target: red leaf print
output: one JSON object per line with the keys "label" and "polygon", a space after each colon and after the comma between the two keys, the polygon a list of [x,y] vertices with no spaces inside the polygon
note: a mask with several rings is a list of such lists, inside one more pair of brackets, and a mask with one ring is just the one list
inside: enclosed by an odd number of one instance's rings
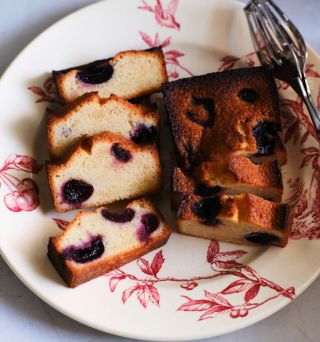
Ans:
{"label": "red leaf print", "polygon": [[154,44],[150,36],[147,34],[141,31],[139,31],[139,33],[145,43],[150,47],[154,47]]}
{"label": "red leaf print", "polygon": [[218,304],[226,305],[227,306],[231,306],[231,304],[222,296],[216,293],[210,292],[206,290],[204,290],[205,295],[208,299],[212,300]]}
{"label": "red leaf print", "polygon": [[161,44],[161,47],[164,48],[170,45],[171,41],[171,37],[166,38]]}
{"label": "red leaf print", "polygon": [[211,307],[216,304],[209,300],[193,300],[190,298],[185,296],[181,296],[188,299],[188,302],[185,303],[180,306],[177,310],[180,311],[205,311],[211,308]]}
{"label": "red leaf print", "polygon": [[211,265],[212,269],[216,271],[227,270],[229,270],[233,268],[238,268],[243,266],[243,265],[235,261],[223,262],[225,261],[215,260]]}
{"label": "red leaf print", "polygon": [[173,0],[169,3],[167,8],[165,9],[161,2],[161,0],[156,0],[156,3],[154,7],[150,6],[147,2],[143,0],[142,2],[143,6],[139,6],[138,8],[142,10],[145,10],[149,12],[154,13],[156,21],[159,25],[164,27],[171,28],[179,30],[180,28],[180,24],[176,21],[175,17],[175,13],[178,5],[178,0]]}
{"label": "red leaf print", "polygon": [[254,279],[258,281],[260,281],[261,277],[259,275],[254,269],[249,266],[245,265],[247,266],[244,266],[241,270],[244,275],[246,275],[247,272],[247,277],[249,277],[253,276]]}
{"label": "red leaf print", "polygon": [[152,285],[144,285],[146,286],[141,286],[137,294],[139,301],[144,308],[147,308],[148,303],[150,302],[158,306],[159,306],[159,301],[160,297],[157,288]]}
{"label": "red leaf print", "polygon": [[214,258],[219,251],[220,250],[219,243],[215,240],[211,240],[211,241],[208,247],[207,254],[207,261],[210,263],[212,263],[214,259]]}
{"label": "red leaf print", "polygon": [[247,252],[243,250],[236,250],[232,251],[226,252],[221,252],[216,255],[216,259],[220,260],[218,261],[229,262],[234,261],[238,259],[244,255],[248,253]]}
{"label": "red leaf print", "polygon": [[49,93],[54,83],[53,78],[51,77],[49,78],[45,81],[43,85],[47,92]]}
{"label": "red leaf print", "polygon": [[118,276],[111,277],[109,281],[109,287],[112,293],[113,292],[114,292],[116,288],[120,281],[126,278],[126,275],[122,274]]}
{"label": "red leaf print", "polygon": [[220,67],[219,66],[218,71],[221,71],[228,70],[232,69],[234,65],[240,58],[233,56],[226,56],[220,60],[222,63]]}
{"label": "red leaf print", "polygon": [[40,87],[35,86],[31,86],[27,88],[29,89],[29,90],[38,95],[44,97],[48,96],[47,95]]}
{"label": "red leaf print", "polygon": [[200,316],[199,321],[206,319],[213,318],[214,318],[223,313],[225,313],[231,309],[231,307],[229,306],[218,305],[211,308],[210,309]]}
{"label": "red leaf print", "polygon": [[133,286],[129,288],[124,291],[123,290],[122,298],[122,302],[125,303],[130,296],[136,291],[140,289],[140,286],[138,285],[134,286]]}
{"label": "red leaf print", "polygon": [[246,292],[244,299],[245,299],[245,302],[249,302],[257,296],[259,292],[260,288],[261,285],[259,283],[254,285]]}
{"label": "red leaf print", "polygon": [[180,51],[176,50],[171,50],[166,52],[165,51],[165,55],[167,59],[171,59],[170,58],[174,59],[184,56],[185,54]]}
{"label": "red leaf print", "polygon": [[163,264],[165,259],[164,258],[162,252],[162,250],[160,250],[155,256],[151,264],[151,269],[153,273],[154,276],[156,276],[160,270]]}
{"label": "red leaf print", "polygon": [[229,294],[238,293],[244,291],[245,291],[251,287],[252,287],[252,281],[244,279],[240,279],[240,280],[235,281],[226,287],[221,293],[224,294]]}
{"label": "red leaf print", "polygon": [[57,225],[59,229],[64,230],[65,230],[70,222],[68,221],[56,218],[52,218],[52,220],[54,220]]}
{"label": "red leaf print", "polygon": [[301,163],[300,168],[302,168],[309,164],[309,162],[315,157],[312,155],[308,155],[306,156],[305,156]]}
{"label": "red leaf print", "polygon": [[320,76],[320,74],[316,71],[314,69],[314,64],[306,64],[305,71],[306,76],[308,77],[312,77],[319,78]]}
{"label": "red leaf print", "polygon": [[180,287],[186,290],[190,290],[189,291],[194,289],[194,288],[198,286],[198,283],[195,281],[188,281],[185,283],[180,285]]}
{"label": "red leaf print", "polygon": [[320,87],[319,87],[317,99],[317,106],[319,110],[320,108]]}
{"label": "red leaf print", "polygon": [[139,258],[137,261],[137,263],[142,272],[148,275],[154,275],[154,274],[149,262],[145,259],[143,258]]}

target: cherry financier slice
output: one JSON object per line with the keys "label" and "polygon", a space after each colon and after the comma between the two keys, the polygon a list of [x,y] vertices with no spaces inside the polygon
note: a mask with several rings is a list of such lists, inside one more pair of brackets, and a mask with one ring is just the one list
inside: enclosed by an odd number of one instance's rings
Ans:
{"label": "cherry financier slice", "polygon": [[59,212],[111,203],[116,201],[140,196],[157,191],[160,186],[161,178],[161,172],[159,156],[155,145],[139,145],[132,141],[120,135],[108,132],[104,132],[91,138],[87,138],[80,141],[74,151],[61,161],[46,163],[49,183],[54,203],[55,209]]}
{"label": "cherry financier slice", "polygon": [[110,212],[107,208],[103,207],[99,208],[95,211],[82,211],[78,213],[74,219],[67,227],[63,234],[57,237],[50,238],[48,248],[48,256],[53,265],[67,285],[70,287],[75,287],[92,279],[107,273],[165,244],[170,235],[171,231],[159,212],[155,208],[151,202],[145,199],[140,199],[132,202],[121,212]]}

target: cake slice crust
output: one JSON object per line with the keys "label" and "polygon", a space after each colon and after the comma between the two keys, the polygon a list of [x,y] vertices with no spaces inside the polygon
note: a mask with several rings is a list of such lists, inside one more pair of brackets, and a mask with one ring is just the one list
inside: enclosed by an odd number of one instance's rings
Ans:
{"label": "cake slice crust", "polygon": [[153,112],[146,112],[141,106],[133,104],[114,95],[107,99],[101,99],[98,93],[90,93],[84,95],[76,101],[65,108],[56,113],[50,113],[48,121],[48,137],[49,151],[51,158],[56,159],[60,158],[66,154],[84,135],[91,136],[107,131],[113,133],[120,134],[124,137],[140,144],[150,144],[156,141],[156,137],[159,130],[159,117],[157,113]]}
{"label": "cake slice crust", "polygon": [[124,51],[117,54],[112,58],[96,61],[85,65],[58,71],[53,71],[53,75],[59,95],[64,103],[68,103],[73,101],[84,94],[90,92],[97,91],[102,98],[108,98],[112,93],[124,99],[130,99],[153,93],[160,90],[162,84],[168,80],[164,56],[161,47],[146,50],[134,50]]}
{"label": "cake slice crust", "polygon": [[53,265],[67,285],[70,287],[74,287],[111,271],[165,244],[171,233],[169,226],[165,223],[161,215],[155,208],[151,202],[145,199],[140,199],[132,202],[128,205],[122,213],[117,213],[109,212],[107,208],[99,208],[95,211],[80,211],[66,229],[62,235],[50,238],[48,246],[48,256]]}

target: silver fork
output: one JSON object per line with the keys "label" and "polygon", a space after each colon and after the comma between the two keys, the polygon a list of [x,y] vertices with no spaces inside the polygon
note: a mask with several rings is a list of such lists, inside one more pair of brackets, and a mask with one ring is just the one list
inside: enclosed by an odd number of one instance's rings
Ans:
{"label": "silver fork", "polygon": [[304,72],[307,56],[307,50],[305,42],[299,31],[283,12],[270,0],[251,0],[245,8],[245,12],[249,25],[250,32],[253,40],[254,47],[260,60],[261,64],[267,66],[272,69],[275,77],[289,84],[302,98],[308,110],[318,137],[320,138],[320,116],[316,106],[312,98],[309,86]]}

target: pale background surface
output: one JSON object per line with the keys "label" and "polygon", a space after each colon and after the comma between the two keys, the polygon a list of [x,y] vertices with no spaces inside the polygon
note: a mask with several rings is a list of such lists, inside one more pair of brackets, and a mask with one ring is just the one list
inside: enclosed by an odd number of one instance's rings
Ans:
{"label": "pale background surface", "polygon": [[[39,299],[20,282],[0,257],[0,341],[37,342],[66,342],[70,341],[85,342],[101,341],[116,342],[127,342],[127,339],[105,334],[84,326],[64,316],[53,309]],[[11,61],[29,42],[50,25],[64,16],[83,6],[95,2],[88,0],[0,0],[0,76]],[[297,342],[320,341],[320,279],[318,279],[296,300],[274,315],[252,326],[227,335],[202,341],[227,342],[243,341],[250,342]],[[297,25],[306,39],[316,50],[320,51],[320,24],[319,20],[320,0],[276,0],[279,5]]]}

